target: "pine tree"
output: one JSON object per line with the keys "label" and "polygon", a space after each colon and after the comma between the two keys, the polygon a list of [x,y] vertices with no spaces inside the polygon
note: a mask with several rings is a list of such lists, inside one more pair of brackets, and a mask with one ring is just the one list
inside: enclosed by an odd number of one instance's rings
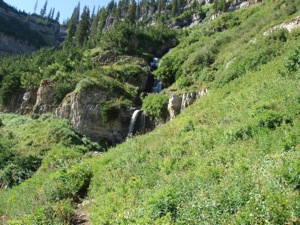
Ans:
{"label": "pine tree", "polygon": [[134,24],[136,19],[136,6],[137,8],[135,0],[130,0],[132,1],[127,13],[125,20],[127,22],[131,24]]}
{"label": "pine tree", "polygon": [[47,16],[47,19],[51,19],[52,12],[53,8],[51,7],[49,12]]}
{"label": "pine tree", "polygon": [[138,20],[139,19],[140,11],[139,12],[140,8],[140,5],[139,0],[137,2],[135,16],[136,20]]}
{"label": "pine tree", "polygon": [[52,9],[51,17],[52,21],[54,19],[55,9],[55,8]]}
{"label": "pine tree", "polygon": [[162,1],[164,0],[158,0],[157,7],[158,7],[157,11],[158,9],[158,17],[162,16],[161,15],[162,7]]}
{"label": "pine tree", "polygon": [[60,12],[58,11],[56,15],[55,21],[56,20],[58,22],[59,22],[60,16]]}
{"label": "pine tree", "polygon": [[115,4],[114,0],[111,0],[108,4],[106,8],[106,9],[109,14],[114,12],[114,11],[116,7],[115,8]]}
{"label": "pine tree", "polygon": [[120,0],[119,3],[115,13],[114,14],[114,25],[115,25],[119,24],[120,18],[121,20],[121,16],[122,4]]}
{"label": "pine tree", "polygon": [[88,39],[90,32],[90,14],[89,9],[85,6],[83,11],[81,15],[81,18],[79,22],[77,31],[76,32],[76,41],[79,46],[83,46],[84,42]]}
{"label": "pine tree", "polygon": [[104,28],[106,23],[107,13],[106,9],[104,7],[100,9],[99,17],[99,21],[97,29],[97,36],[99,40],[101,36],[103,32],[103,30]]}
{"label": "pine tree", "polygon": [[43,7],[40,12],[40,16],[43,17],[45,17],[47,9],[48,0],[46,0]]}
{"label": "pine tree", "polygon": [[38,0],[36,0],[36,2],[34,8],[34,13],[36,13],[37,8],[38,4]]}
{"label": "pine tree", "polygon": [[99,16],[100,18],[99,13],[98,15],[94,15],[92,18],[91,25],[91,30],[90,28],[91,35],[90,35],[92,43],[93,42],[95,42],[97,38],[97,31],[99,20]]}
{"label": "pine tree", "polygon": [[172,17],[176,17],[178,9],[178,0],[173,0],[172,3],[172,8],[171,15]]}

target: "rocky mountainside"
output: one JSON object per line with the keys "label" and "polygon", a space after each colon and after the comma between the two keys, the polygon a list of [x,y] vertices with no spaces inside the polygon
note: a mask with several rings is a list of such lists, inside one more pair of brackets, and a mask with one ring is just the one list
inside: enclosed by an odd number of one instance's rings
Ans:
{"label": "rocky mountainside", "polygon": [[[300,118],[299,113],[300,45],[300,0],[229,1],[225,0],[205,1],[151,1],[139,1],[139,7],[135,9],[136,1],[121,0],[117,6],[113,0],[95,16],[89,17],[89,10],[85,7],[80,18],[76,8],[68,24],[68,34],[61,48],[43,48],[31,54],[0,57],[0,212],[4,224],[136,224],[140,225],[219,224],[298,224],[300,220],[299,200],[300,178]],[[137,17],[142,10],[144,19]]]}
{"label": "rocky mountainside", "polygon": [[30,15],[24,12],[21,12],[6,4],[5,2],[1,1],[0,4],[0,53],[1,55],[9,53],[26,53],[34,51],[38,49],[43,46],[58,46],[61,40],[61,38],[64,34],[60,32],[60,24],[56,21],[52,19],[44,18],[36,14]]}

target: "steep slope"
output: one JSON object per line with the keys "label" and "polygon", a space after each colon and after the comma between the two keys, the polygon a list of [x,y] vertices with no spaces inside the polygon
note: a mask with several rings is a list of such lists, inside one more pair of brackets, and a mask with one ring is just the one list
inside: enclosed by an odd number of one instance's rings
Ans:
{"label": "steep slope", "polygon": [[[0,191],[0,214],[5,214],[8,222],[14,224],[71,224],[75,206],[77,211],[88,216],[92,224],[298,224],[300,219],[299,193],[300,129],[299,104],[300,54],[298,22],[300,1],[268,0],[243,10],[221,14],[213,21],[180,31],[180,44],[162,58],[155,76],[167,86],[163,93],[150,95],[142,100],[147,103],[147,98],[177,95],[198,92],[209,87],[209,92],[172,120],[146,135],[134,137],[129,141],[102,153],[93,151],[98,146],[80,136],[80,146],[74,143],[69,129],[56,129],[45,137],[63,138],[62,145],[52,147],[41,162],[41,166],[32,178],[15,187]],[[71,89],[58,89],[59,100],[65,98],[63,106],[68,106],[68,101],[83,90],[95,90],[92,88],[106,88],[113,94],[115,85],[125,87],[130,78],[137,78],[135,71],[136,62],[127,66],[126,60],[114,61],[114,51],[121,55],[132,53],[149,57],[144,47],[150,42],[133,42],[128,39],[122,40],[120,33],[133,34],[124,26],[118,26],[116,31],[108,33],[101,49],[86,50],[83,54],[76,51],[55,52],[64,63],[53,60],[43,65],[44,70],[49,71],[53,68],[64,67],[64,74],[40,73],[56,79],[62,78],[61,87],[71,80],[77,85],[70,95],[65,96]],[[10,135],[8,127],[14,132],[22,134],[26,127],[21,126],[15,130],[10,124],[10,117],[2,115],[6,140]],[[90,65],[88,60],[95,52],[98,59],[104,58],[113,64]],[[153,101],[154,109],[166,110],[166,105]],[[105,79],[116,79],[106,87]],[[81,59],[71,60],[73,55]],[[26,134],[20,138],[26,140]]]}
{"label": "steep slope", "polygon": [[31,15],[18,11],[1,0],[0,5],[0,35],[1,39],[0,46],[0,55],[6,55],[12,53],[26,53],[34,51],[38,49],[43,46],[59,46],[59,38],[60,26],[58,22],[52,19],[44,18],[35,14]]}
{"label": "steep slope", "polygon": [[[113,149],[104,155],[96,157],[91,161],[94,175],[89,191],[89,205],[82,208],[90,213],[93,224],[265,224],[297,224],[300,218],[299,209],[299,130],[299,29],[289,34],[286,30],[278,30],[268,37],[262,34],[270,28],[283,22],[293,21],[300,13],[289,14],[283,1],[274,3],[267,1],[265,3],[240,12],[222,15],[214,22],[187,32],[185,40],[162,59],[161,65],[156,74],[169,83],[176,82],[168,92],[194,91],[206,86],[211,86],[209,93],[171,122],[164,125],[150,134],[136,138]],[[272,16],[274,7],[277,11],[276,16]],[[265,18],[272,19],[271,25]]]}

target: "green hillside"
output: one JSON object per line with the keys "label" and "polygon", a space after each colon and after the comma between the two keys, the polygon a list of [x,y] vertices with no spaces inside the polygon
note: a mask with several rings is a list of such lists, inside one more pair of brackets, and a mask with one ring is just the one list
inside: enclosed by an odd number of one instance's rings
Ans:
{"label": "green hillside", "polygon": [[[55,89],[57,104],[70,92],[82,88],[88,89],[96,86],[104,89],[113,96],[111,101],[127,106],[145,106],[141,101],[151,103],[160,110],[156,115],[167,110],[150,98],[197,91],[209,88],[209,92],[174,119],[158,127],[152,132],[135,137],[113,148],[96,143],[78,133],[65,121],[59,120],[48,114],[27,116],[0,114],[0,186],[0,215],[5,215],[9,224],[82,224],[76,218],[83,217],[90,224],[276,224],[300,224],[300,85],[300,28],[295,26],[293,30],[287,30],[283,23],[291,25],[293,21],[300,21],[300,1],[278,1],[266,0],[261,3],[252,5],[245,9],[224,13],[212,22],[208,19],[198,26],[172,31],[164,27],[139,29],[131,25],[118,25],[102,35],[96,44],[75,49],[65,47],[58,51],[51,49],[39,51],[30,57],[18,57],[21,67],[14,72],[12,61],[17,58],[2,59],[1,74],[7,74],[1,82],[0,96],[1,104],[6,104],[7,97],[15,90],[32,86],[37,87],[40,79],[51,79],[59,82]],[[154,53],[148,46],[158,46],[173,39],[179,40],[179,44],[163,57],[154,75],[166,85],[163,93],[144,97],[132,84],[137,74],[150,72],[145,63]],[[113,52],[119,61],[106,65],[99,65],[90,58]],[[127,42],[126,35],[134,36],[138,43]],[[279,28],[271,29],[281,24]]]}

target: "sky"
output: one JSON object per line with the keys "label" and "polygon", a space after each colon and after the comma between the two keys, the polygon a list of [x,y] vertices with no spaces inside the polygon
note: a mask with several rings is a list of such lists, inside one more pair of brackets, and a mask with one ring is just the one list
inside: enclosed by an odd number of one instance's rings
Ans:
{"label": "sky", "polygon": [[[86,4],[90,9],[92,11],[94,6],[95,6],[97,11],[98,6],[103,7],[101,6],[106,6],[110,0],[56,0],[48,0],[47,11],[46,15],[47,15],[51,7],[55,9],[55,13],[54,17],[55,17],[57,12],[60,11],[60,22],[62,22],[71,17],[71,15],[75,7],[77,6],[78,2],[80,2],[81,7],[81,11],[82,13],[82,9]],[[21,11],[24,11],[28,13],[33,13],[34,11],[35,4],[37,0],[5,0],[3,1]],[[39,14],[42,7],[43,7],[46,0],[38,0],[38,4],[37,8],[36,13]]]}

